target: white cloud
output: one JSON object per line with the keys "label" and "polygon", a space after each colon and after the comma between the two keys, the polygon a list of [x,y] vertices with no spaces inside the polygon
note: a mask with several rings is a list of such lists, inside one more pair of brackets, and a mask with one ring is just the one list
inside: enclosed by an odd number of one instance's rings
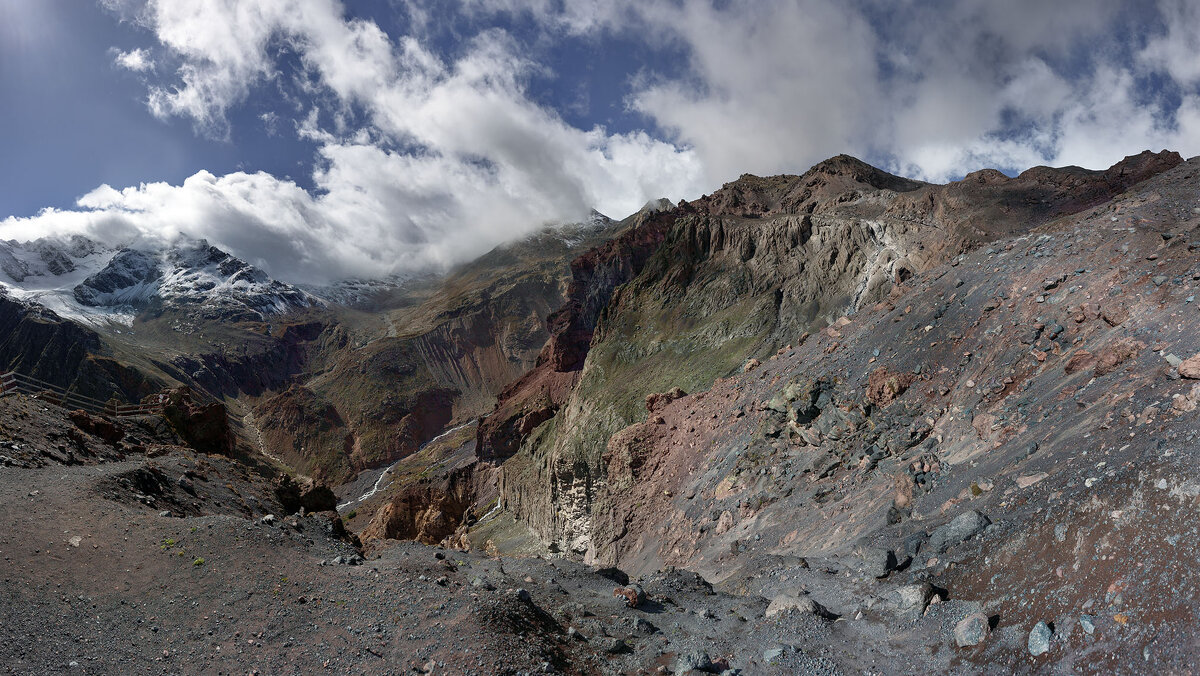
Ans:
{"label": "white cloud", "polygon": [[1159,4],[1166,26],[1166,32],[1151,38],[1139,55],[1142,62],[1151,67],[1162,68],[1180,83],[1193,86],[1200,82],[1200,5],[1190,0],[1161,0]]}
{"label": "white cloud", "polygon": [[[469,4],[478,13],[527,14],[564,38],[608,31],[662,43],[682,45],[689,58],[688,71],[675,79],[643,74],[629,97],[632,106],[698,152],[709,184],[749,171],[758,173],[797,172],[839,151],[890,162],[890,169],[941,182],[985,166],[1020,169],[1036,164],[1078,163],[1098,169],[1145,148],[1175,148],[1187,154],[1200,152],[1200,139],[1186,120],[1200,77],[1200,6],[1187,0],[1161,0],[1155,5],[1118,0],[963,0],[951,3],[910,0],[763,0],[753,3],[713,3],[708,1],[569,3],[472,0]],[[1172,107],[1169,99],[1147,102],[1138,79],[1154,71],[1165,74],[1184,89],[1184,103]]]}
{"label": "white cloud", "polygon": [[[205,135],[229,138],[229,116],[261,87],[297,88],[306,93],[286,110],[255,112],[265,126],[318,145],[312,191],[266,174],[195,175],[176,186],[156,182],[119,190],[103,186],[80,198],[79,208],[0,222],[5,238],[80,231],[110,239],[206,237],[289,281],[319,281],[344,276],[372,276],[462,261],[547,221],[580,218],[592,207],[620,217],[653,197],[690,198],[742,173],[798,172],[831,155],[847,152],[884,163],[890,170],[941,181],[988,165],[1015,170],[1042,163],[1101,167],[1146,148],[1200,153],[1200,9],[1185,0],[1161,0],[1152,9],[1123,0],[964,0],[952,3],[909,0],[762,0],[752,3],[716,3],[703,0],[464,0],[457,8],[470,23],[449,59],[433,49],[425,33],[448,8],[432,0],[398,2],[413,23],[411,35],[389,35],[373,22],[348,18],[340,0],[103,0],[104,4],[157,37],[157,66],[142,49],[116,54],[118,65],[151,74],[147,102],[155,116],[190,120]],[[685,62],[629,73],[626,106],[646,117],[650,132],[577,128],[526,92],[529,81],[553,72],[492,20],[501,15],[518,15],[542,27],[537,44],[618,36],[683,53]],[[1167,78],[1180,96],[1147,96],[1146,77]],[[1139,16],[1131,8],[1151,12],[1152,19],[1116,32],[1117,22]]]}
{"label": "white cloud", "polygon": [[883,102],[878,88],[855,84],[877,82],[872,33],[866,22],[837,3],[818,0],[790,3],[756,3],[717,10],[707,4],[689,3],[678,9],[647,10],[645,20],[659,30],[677,30],[690,47],[692,69],[702,86],[691,80],[650,81],[631,96],[632,106],[655,120],[697,151],[704,162],[709,183],[718,183],[744,172],[774,173],[814,157],[822,159],[863,143],[868,115]]}
{"label": "white cloud", "polygon": [[140,48],[127,51],[117,52],[114,58],[114,63],[119,67],[136,72],[144,72],[153,70],[155,65],[148,50]]}
{"label": "white cloud", "polygon": [[[82,231],[102,239],[205,237],[288,281],[319,282],[349,276],[374,276],[460,262],[548,222],[581,219],[593,208],[619,217],[631,213],[652,197],[676,198],[697,192],[701,173],[695,154],[641,133],[613,134],[600,127],[584,130],[567,125],[556,112],[530,101],[523,88],[526,76],[540,67],[518,56],[518,47],[501,31],[485,31],[468,43],[461,58],[447,63],[409,36],[393,40],[371,22],[344,19],[341,6],[333,0],[250,1],[158,0],[120,10],[149,26],[180,66],[174,85],[154,84],[148,102],[155,116],[191,118],[202,131],[220,136],[229,133],[227,112],[250,96],[254,87],[278,77],[271,46],[285,43],[301,60],[307,85],[325,92],[297,123],[297,135],[320,144],[312,192],[265,174],[236,173],[218,177],[202,170],[177,187],[157,182],[117,191],[105,185],[79,199],[80,211],[48,211],[31,218],[0,221],[0,233],[14,238]],[[368,126],[356,128],[345,124],[350,109],[366,112]]]}

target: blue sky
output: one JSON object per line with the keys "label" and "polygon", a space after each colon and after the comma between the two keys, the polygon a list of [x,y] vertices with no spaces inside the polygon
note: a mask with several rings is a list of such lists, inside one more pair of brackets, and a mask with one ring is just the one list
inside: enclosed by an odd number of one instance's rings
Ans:
{"label": "blue sky", "polygon": [[0,14],[0,239],[83,233],[117,245],[183,236],[208,238],[291,282],[379,276],[457,263],[544,223],[579,218],[593,207],[620,218],[653,197],[694,198],[743,173],[799,172],[833,154],[848,152],[896,173],[941,182],[988,165],[1012,173],[1040,163],[1101,168],[1145,148],[1200,153],[1200,8],[1185,0],[1037,0],[762,0],[751,2],[692,0],[459,0],[375,0],[6,0]]}

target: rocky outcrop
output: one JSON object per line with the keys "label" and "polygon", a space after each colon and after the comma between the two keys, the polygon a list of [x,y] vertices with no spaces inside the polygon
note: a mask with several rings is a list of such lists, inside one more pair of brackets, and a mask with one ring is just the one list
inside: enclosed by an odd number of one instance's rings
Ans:
{"label": "rocky outcrop", "polygon": [[320,354],[346,349],[350,346],[349,335],[333,321],[299,318],[290,321],[281,320],[270,325],[255,326],[240,336],[237,344],[212,346],[220,349],[204,349],[174,356],[169,362],[157,362],[158,366],[182,382],[193,383],[204,391],[223,397],[260,396],[270,391],[287,387],[295,377],[308,369]]}
{"label": "rocky outcrop", "polygon": [[299,482],[288,475],[280,475],[274,481],[273,492],[286,514],[293,514],[302,511],[306,513],[327,513],[331,522],[331,527],[339,537],[344,534],[344,527],[339,516],[333,524],[333,519],[336,515],[337,498],[328,485],[318,482],[309,481]]}
{"label": "rocky outcrop", "polygon": [[367,544],[374,540],[391,539],[415,540],[427,544],[438,544],[455,533],[464,523],[470,525],[477,517],[472,510],[476,492],[474,465],[450,472],[442,477],[426,479],[401,489],[393,499],[378,511],[360,535]]}
{"label": "rocky outcrop", "polygon": [[226,455],[231,454],[236,444],[236,438],[230,425],[228,412],[224,404],[213,400],[205,401],[196,399],[189,388],[181,387],[147,398],[147,403],[157,401],[162,403],[164,416],[179,436],[190,446],[201,452]]}
{"label": "rocky outcrop", "polygon": [[345,421],[334,405],[305,387],[293,384],[282,392],[266,398],[255,407],[254,416],[263,444],[275,455],[303,474],[316,477],[337,476],[346,471],[351,462],[350,456],[354,449],[354,436],[348,429]]}
{"label": "rocky outcrop", "polygon": [[[1180,318],[1196,285],[1189,272],[1195,266],[1180,235],[1193,230],[1194,163],[1168,171],[1095,208],[974,250],[907,283],[904,293],[862,309],[834,332],[819,331],[798,347],[782,348],[751,372],[717,380],[710,389],[674,401],[609,437],[590,506],[591,540],[587,553],[596,563],[640,571],[683,565],[722,579],[753,578],[775,559],[824,560],[845,571],[860,571],[871,589],[889,577],[911,582],[894,590],[903,597],[925,577],[950,586],[953,599],[1005,590],[992,607],[1007,622],[1032,624],[1046,588],[1055,587],[1075,604],[1106,596],[1104,581],[1082,594],[1074,590],[1093,574],[1086,560],[1073,578],[1074,555],[1063,550],[1067,538],[1113,537],[1131,526],[1160,528],[1158,519],[1130,517],[1144,490],[1134,477],[1174,476],[1168,440],[1186,438],[1195,422],[1192,387],[1179,356],[1196,353],[1191,333],[1161,331],[1168,317]],[[1118,325],[1085,308],[1093,298],[1141,298]],[[1163,496],[1183,479],[1155,483]],[[1049,283],[1057,270],[1070,270],[1069,281]],[[1139,224],[1113,230],[1113,217]]]}
{"label": "rocky outcrop", "polygon": [[162,271],[155,257],[148,252],[126,249],[117,253],[102,270],[92,275],[73,289],[74,298],[82,304],[90,306],[115,305],[144,306],[150,302],[154,289],[162,276]]}
{"label": "rocky outcrop", "polygon": [[104,440],[108,444],[113,445],[122,440],[125,434],[123,429],[107,418],[92,415],[82,410],[76,410],[69,413],[68,417],[75,426],[81,431]]}

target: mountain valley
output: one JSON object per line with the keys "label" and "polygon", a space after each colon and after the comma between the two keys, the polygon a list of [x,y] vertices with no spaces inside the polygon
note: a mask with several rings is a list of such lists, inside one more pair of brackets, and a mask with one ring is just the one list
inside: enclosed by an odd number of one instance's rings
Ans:
{"label": "mountain valley", "polygon": [[[799,175],[743,176],[694,201],[655,200],[629,217],[547,227],[443,273],[319,286],[289,284],[203,240],[121,247],[78,238],[0,244],[0,368],[44,381],[48,389],[0,396],[0,554],[5,560],[2,662],[12,671],[302,673],[1136,673],[1192,670],[1199,585],[1192,548],[1200,475],[1194,457],[1200,432],[1200,161],[1166,151],[1131,156],[1105,171],[1038,167],[1011,177],[987,168],[945,185],[909,180],[840,154]],[[56,388],[97,400],[161,406],[161,413],[116,417],[55,406]],[[105,639],[114,627],[130,637],[126,648]]]}

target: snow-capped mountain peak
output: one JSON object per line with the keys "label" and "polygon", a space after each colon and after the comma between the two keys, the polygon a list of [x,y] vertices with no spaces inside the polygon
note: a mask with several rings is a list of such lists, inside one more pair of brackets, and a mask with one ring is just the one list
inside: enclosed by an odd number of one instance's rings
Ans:
{"label": "snow-capped mountain peak", "polygon": [[323,303],[319,299],[291,285],[272,279],[263,271],[202,240],[182,240],[170,245],[109,248],[81,236],[64,240],[43,239],[30,242],[0,241],[0,283],[16,297],[39,302],[60,314],[92,322],[114,321],[129,324],[138,313],[181,310],[203,317],[228,320],[257,319]]}

